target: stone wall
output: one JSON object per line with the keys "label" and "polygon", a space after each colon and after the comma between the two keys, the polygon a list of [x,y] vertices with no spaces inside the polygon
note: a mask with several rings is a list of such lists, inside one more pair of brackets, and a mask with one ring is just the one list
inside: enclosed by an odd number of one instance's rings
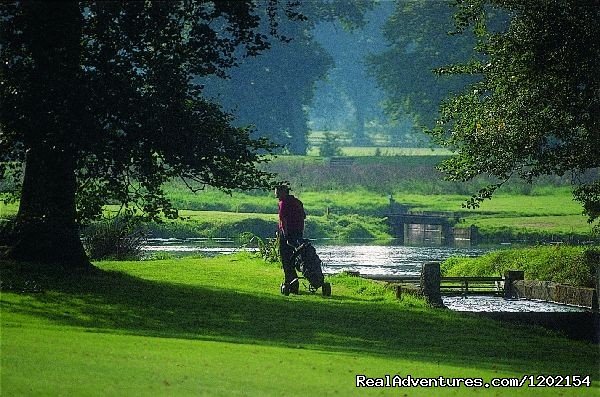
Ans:
{"label": "stone wall", "polygon": [[595,288],[576,287],[547,281],[523,280],[513,281],[512,293],[514,298],[520,298],[535,299],[590,308],[594,310],[598,310],[598,298]]}

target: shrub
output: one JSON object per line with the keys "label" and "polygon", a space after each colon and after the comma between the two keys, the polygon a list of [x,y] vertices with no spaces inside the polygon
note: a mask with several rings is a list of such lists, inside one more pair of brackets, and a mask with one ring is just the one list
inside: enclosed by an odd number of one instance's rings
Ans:
{"label": "shrub", "polygon": [[324,133],[324,139],[320,147],[320,156],[324,157],[328,157],[339,156],[342,154],[341,150],[341,146],[336,136],[328,132]]}
{"label": "shrub", "polygon": [[140,221],[134,218],[122,217],[117,217],[96,222],[87,227],[84,232],[83,243],[87,253],[90,259],[95,260],[113,259],[114,260],[139,260],[142,256],[142,249],[147,240],[147,234],[142,226]]}
{"label": "shrub", "polygon": [[242,248],[247,248],[256,246],[258,249],[258,253],[263,260],[267,262],[280,262],[281,258],[279,252],[279,238],[278,234],[275,238],[268,238],[264,239],[250,232],[245,232],[240,235],[239,239],[242,244]]}

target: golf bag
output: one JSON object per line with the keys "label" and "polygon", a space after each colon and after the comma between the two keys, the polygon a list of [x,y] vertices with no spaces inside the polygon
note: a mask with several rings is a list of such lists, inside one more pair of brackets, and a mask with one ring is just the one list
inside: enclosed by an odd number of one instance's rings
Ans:
{"label": "golf bag", "polygon": [[[322,270],[322,262],[313,246],[308,239],[302,239],[297,241],[298,245],[294,244],[294,253],[292,257],[292,262],[297,271],[301,272],[303,276],[309,283],[309,291],[314,292],[319,288],[322,288],[322,292],[324,296],[331,296],[331,285],[324,280],[324,276]],[[282,285],[282,293],[287,292]]]}

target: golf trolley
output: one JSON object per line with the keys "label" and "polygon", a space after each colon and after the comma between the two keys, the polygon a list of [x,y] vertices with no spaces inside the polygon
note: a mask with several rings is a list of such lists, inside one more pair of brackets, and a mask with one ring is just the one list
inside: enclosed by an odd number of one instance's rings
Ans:
{"label": "golf trolley", "polygon": [[294,286],[295,283],[299,283],[303,278],[309,282],[308,291],[312,293],[316,292],[320,287],[324,296],[331,296],[331,287],[330,283],[324,281],[324,277],[321,266],[322,262],[318,256],[315,249],[308,239],[301,239],[296,241],[296,244],[288,241],[287,244],[294,248],[294,252],[292,256],[292,262],[297,270],[303,275],[295,279],[288,283],[281,283],[281,293],[286,296],[295,290],[298,291],[299,285]]}

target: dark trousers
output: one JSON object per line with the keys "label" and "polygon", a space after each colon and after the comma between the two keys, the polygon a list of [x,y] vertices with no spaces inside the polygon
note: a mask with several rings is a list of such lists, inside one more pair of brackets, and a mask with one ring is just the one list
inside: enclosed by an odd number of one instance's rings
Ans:
{"label": "dark trousers", "polygon": [[288,244],[288,241],[293,244],[297,245],[296,241],[302,239],[302,232],[298,233],[290,233],[286,236],[281,236],[279,243],[279,251],[282,263],[284,274],[285,279],[285,283],[289,283],[298,277],[292,259],[294,252],[294,248]]}

